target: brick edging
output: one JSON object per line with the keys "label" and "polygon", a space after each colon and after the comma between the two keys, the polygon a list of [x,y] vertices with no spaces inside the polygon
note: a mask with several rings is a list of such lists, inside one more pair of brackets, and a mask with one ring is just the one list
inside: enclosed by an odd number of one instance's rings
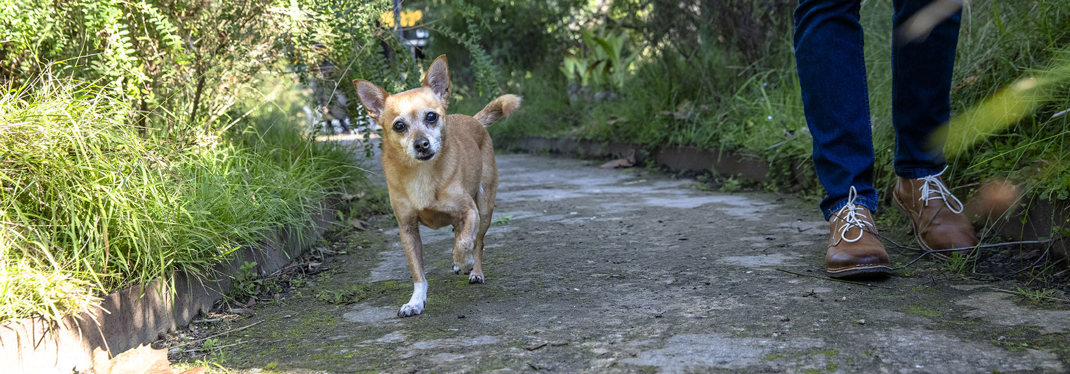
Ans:
{"label": "brick edging", "polygon": [[634,156],[639,163],[646,162],[646,155],[652,155],[659,165],[673,171],[692,172],[715,172],[722,175],[739,176],[752,181],[763,182],[768,181],[769,164],[757,157],[746,155],[737,152],[712,150],[683,146],[670,146],[658,147],[652,151],[636,143],[584,140],[568,138],[525,137],[502,142],[502,148],[535,153],[544,152],[589,158],[622,158]]}

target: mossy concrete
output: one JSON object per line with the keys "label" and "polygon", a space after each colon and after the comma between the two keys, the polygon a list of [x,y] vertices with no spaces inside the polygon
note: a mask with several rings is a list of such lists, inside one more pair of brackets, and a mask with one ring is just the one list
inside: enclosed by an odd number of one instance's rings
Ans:
{"label": "mossy concrete", "polygon": [[[472,285],[449,269],[452,232],[423,230],[430,295],[423,315],[397,319],[396,310],[408,300],[412,287],[393,221],[384,217],[373,219],[367,232],[345,236],[362,244],[335,243],[350,249],[347,254],[328,259],[330,274],[301,289],[254,308],[255,315],[231,325],[232,332],[218,337],[220,350],[206,358],[231,372],[336,373],[365,372],[707,372],[890,373],[1065,372],[1070,369],[1070,306],[1060,305],[1035,308],[998,289],[1013,289],[1014,285],[973,281],[944,271],[939,263],[923,261],[908,268],[906,275],[868,284],[835,282],[823,276],[823,259],[828,231],[817,209],[793,196],[764,193],[719,193],[689,188],[689,183],[640,170],[605,170],[581,161],[526,155],[499,155],[498,160],[501,178],[495,216],[512,216],[508,224],[489,229],[484,267],[488,283]],[[350,305],[316,300],[316,290],[347,288],[366,285],[366,297]],[[911,253],[891,251],[894,262],[909,262]]]}

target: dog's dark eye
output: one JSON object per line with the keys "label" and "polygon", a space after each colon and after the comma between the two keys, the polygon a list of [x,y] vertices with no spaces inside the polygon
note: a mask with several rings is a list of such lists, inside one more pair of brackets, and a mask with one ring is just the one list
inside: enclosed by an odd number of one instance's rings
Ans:
{"label": "dog's dark eye", "polygon": [[407,130],[406,124],[402,121],[396,121],[393,125],[392,129],[396,132],[403,132]]}
{"label": "dog's dark eye", "polygon": [[438,118],[438,117],[437,113],[432,112],[428,112],[425,117],[425,121],[429,124],[433,124],[437,122]]}

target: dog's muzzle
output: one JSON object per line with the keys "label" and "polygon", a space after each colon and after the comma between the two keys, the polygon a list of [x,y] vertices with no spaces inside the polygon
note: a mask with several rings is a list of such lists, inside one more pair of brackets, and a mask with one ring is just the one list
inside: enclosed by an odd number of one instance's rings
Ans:
{"label": "dog's muzzle", "polygon": [[435,156],[435,152],[431,148],[431,142],[426,138],[420,138],[413,143],[415,158],[422,161],[426,161],[431,159]]}

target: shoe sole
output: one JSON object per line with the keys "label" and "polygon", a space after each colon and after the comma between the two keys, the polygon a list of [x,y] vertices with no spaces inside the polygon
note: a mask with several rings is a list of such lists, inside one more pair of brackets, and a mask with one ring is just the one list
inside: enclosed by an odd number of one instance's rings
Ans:
{"label": "shoe sole", "polygon": [[894,269],[888,266],[882,265],[875,265],[873,266],[863,266],[855,267],[839,270],[834,270],[826,269],[826,273],[829,277],[838,279],[849,278],[883,278],[894,275]]}

